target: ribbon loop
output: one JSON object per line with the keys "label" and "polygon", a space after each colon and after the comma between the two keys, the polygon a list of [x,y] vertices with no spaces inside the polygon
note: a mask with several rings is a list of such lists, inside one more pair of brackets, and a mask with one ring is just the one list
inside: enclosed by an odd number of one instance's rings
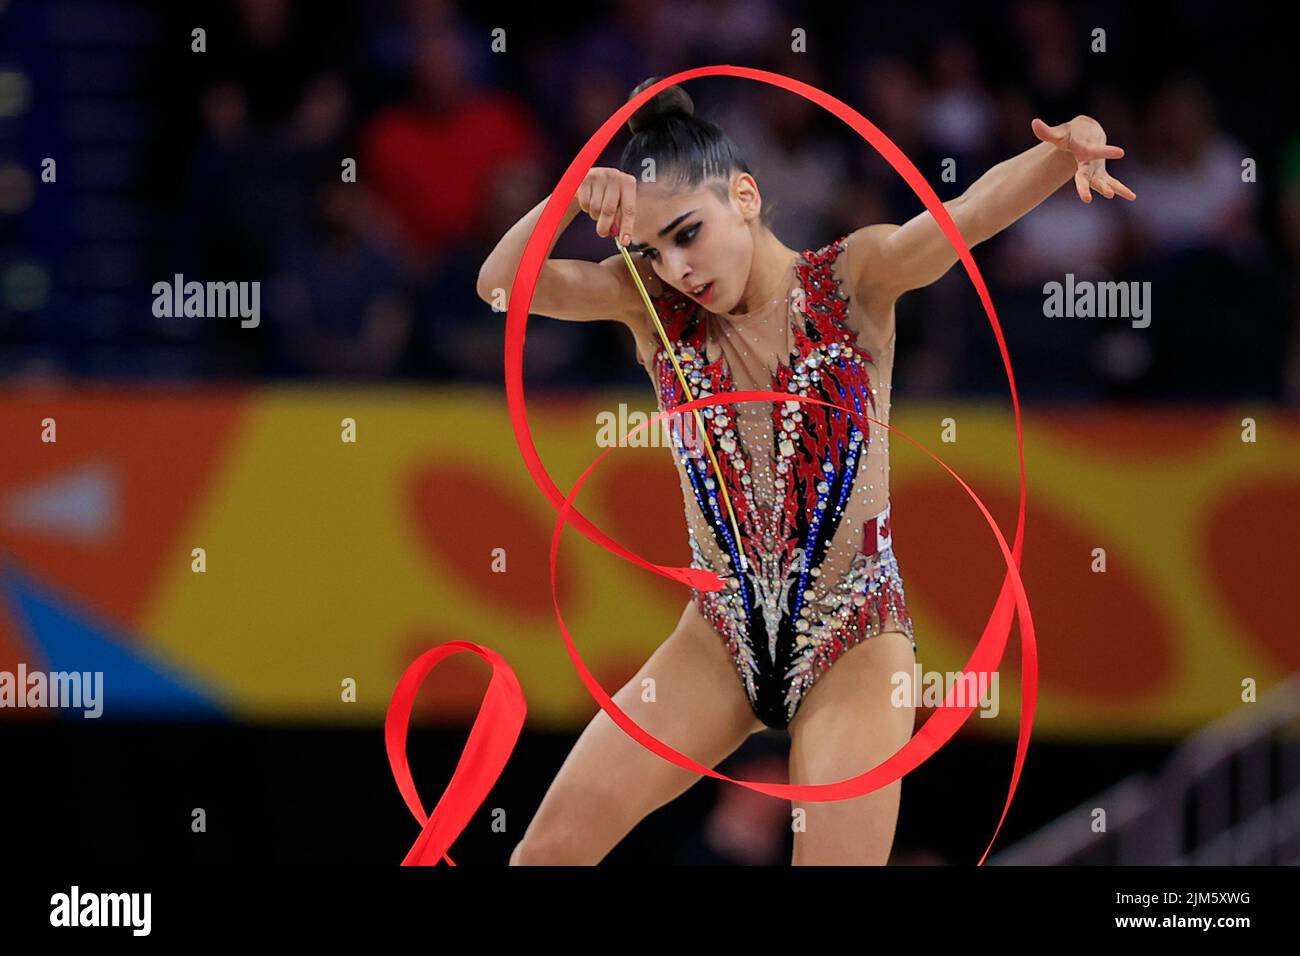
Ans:
{"label": "ribbon loop", "polygon": [[[514,749],[526,716],[526,702],[515,674],[501,654],[466,640],[450,641],[423,653],[405,670],[397,684],[386,715],[385,740],[390,766],[403,800],[423,829],[401,865],[435,865],[442,859],[455,866],[447,851],[489,794]],[[465,747],[449,783],[433,812],[426,816],[411,775],[406,746],[411,712],[418,690],[430,672],[447,657],[463,651],[476,654],[493,666],[491,678]]]}

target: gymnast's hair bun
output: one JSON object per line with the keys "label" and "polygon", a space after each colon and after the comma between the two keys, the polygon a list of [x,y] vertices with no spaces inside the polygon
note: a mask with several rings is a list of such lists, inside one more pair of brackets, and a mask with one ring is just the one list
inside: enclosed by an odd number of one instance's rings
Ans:
{"label": "gymnast's hair bun", "polygon": [[[630,129],[633,134],[640,133],[670,114],[693,115],[694,105],[689,95],[678,85],[673,85],[659,92],[634,112],[628,123]],[[630,94],[629,100],[663,78],[652,77],[639,84]]]}

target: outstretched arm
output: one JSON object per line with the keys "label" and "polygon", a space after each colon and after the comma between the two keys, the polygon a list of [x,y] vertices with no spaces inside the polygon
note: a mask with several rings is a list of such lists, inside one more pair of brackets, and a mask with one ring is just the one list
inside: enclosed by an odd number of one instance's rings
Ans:
{"label": "outstretched arm", "polygon": [[[1082,115],[1052,128],[1036,118],[1031,127],[1041,143],[991,168],[958,197],[944,204],[966,242],[971,247],[1000,232],[1042,202],[1073,177],[1081,201],[1090,202],[1092,189],[1109,199],[1119,195],[1131,201],[1137,196],[1105,171],[1105,159],[1123,157],[1124,149],[1106,144],[1104,131],[1096,120]],[[908,290],[923,287],[939,279],[957,260],[957,255],[928,209],[902,225],[882,224],[865,227],[853,234],[860,252],[852,263],[855,284],[862,293],[894,298]]]}

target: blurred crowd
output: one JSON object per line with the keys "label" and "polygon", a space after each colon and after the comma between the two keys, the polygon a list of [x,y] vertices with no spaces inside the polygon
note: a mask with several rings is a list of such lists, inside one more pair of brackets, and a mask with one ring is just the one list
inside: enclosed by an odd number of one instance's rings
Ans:
{"label": "blurred crowd", "polygon": [[[1071,398],[1246,396],[1300,401],[1300,125],[1293,58],[1207,5],[1064,4],[1053,0],[1008,0],[975,7],[887,3],[845,8],[761,0],[618,0],[601,11],[548,9],[545,24],[492,15],[454,0],[396,0],[339,8],[277,0],[235,0],[176,14],[159,37],[188,36],[192,20],[209,23],[206,54],[175,53],[151,84],[166,115],[173,175],[157,177],[157,194],[140,198],[159,212],[152,271],[161,279],[261,279],[263,319],[257,331],[193,320],[152,320],[174,354],[201,356],[185,365],[187,376],[501,382],[504,319],[474,293],[478,268],[502,233],[549,192],[579,147],[643,79],[705,64],[734,63],[774,70],[827,90],[862,112],[910,157],[944,200],[955,197],[989,167],[1035,145],[1031,118],[1055,124],[1086,112],[1128,153],[1110,168],[1139,198],[1082,204],[1069,184],[1008,230],[977,249],[1025,393]],[[774,213],[773,229],[792,248],[815,248],[867,223],[906,221],[924,207],[887,163],[838,121],[788,91],[735,79],[713,78],[687,84],[698,113],[719,123],[740,144]],[[899,301],[896,382],[911,394],[998,394],[1006,389],[1000,358],[970,279],[959,264],[937,283]],[[561,323],[534,317],[529,326],[525,368],[531,385],[563,387],[645,381],[626,331],[611,323]],[[1152,323],[1143,330],[1117,318],[1046,318],[1043,284],[1082,279],[1152,282]],[[553,255],[600,260],[614,249],[581,218],[562,235]],[[32,323],[0,327],[11,347],[42,334]],[[599,163],[613,166],[626,137],[619,135]],[[806,30],[806,53],[790,49],[795,28]],[[1093,51],[1098,26],[1106,28],[1106,52]],[[955,182],[942,181],[945,160],[954,160]]]}

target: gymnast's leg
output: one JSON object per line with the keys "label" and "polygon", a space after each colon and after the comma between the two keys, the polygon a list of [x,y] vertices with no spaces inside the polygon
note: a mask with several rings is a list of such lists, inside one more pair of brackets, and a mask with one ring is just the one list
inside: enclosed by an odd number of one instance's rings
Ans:
{"label": "gymnast's leg", "polygon": [[[700,777],[648,751],[619,728],[604,711],[597,712],[566,759],[510,859],[511,865],[596,865],[641,819],[689,789]],[[676,628],[634,677],[612,697],[619,707],[648,732],[703,765],[713,768],[764,725],[756,717],[721,637],[710,627],[692,603],[688,605]],[[654,678],[655,701],[643,700],[645,678]]]}
{"label": "gymnast's leg", "polygon": [[[801,785],[834,783],[860,775],[895,754],[911,738],[915,716],[914,705],[898,706],[891,701],[891,676],[900,670],[911,677],[916,659],[909,638],[898,631],[882,632],[849,648],[809,689],[791,725],[790,783]],[[795,828],[793,865],[883,865],[888,862],[897,823],[902,779],[860,797],[832,802],[794,802],[793,807],[803,809],[803,828]]]}

